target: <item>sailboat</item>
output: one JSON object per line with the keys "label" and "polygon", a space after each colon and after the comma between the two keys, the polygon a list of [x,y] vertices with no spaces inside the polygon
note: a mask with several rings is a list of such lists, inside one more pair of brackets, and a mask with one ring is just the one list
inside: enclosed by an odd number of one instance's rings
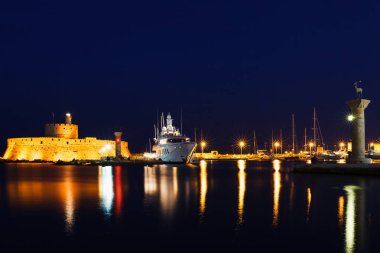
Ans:
{"label": "sailboat", "polygon": [[335,152],[328,150],[325,149],[325,144],[323,138],[321,129],[319,121],[317,117],[316,109],[314,106],[313,115],[313,145],[313,149],[314,156],[312,157],[312,161],[325,161],[323,162],[330,161],[336,161],[342,159],[341,155],[335,153]]}

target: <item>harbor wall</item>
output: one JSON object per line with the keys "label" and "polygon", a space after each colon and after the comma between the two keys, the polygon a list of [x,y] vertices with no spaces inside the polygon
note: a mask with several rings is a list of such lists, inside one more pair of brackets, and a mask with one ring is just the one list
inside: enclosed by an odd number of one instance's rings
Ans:
{"label": "harbor wall", "polygon": [[[19,160],[36,161],[52,161],[54,162],[59,161],[86,160],[98,160],[102,157],[115,157],[115,141],[111,140],[99,140],[95,138],[88,137],[83,139],[74,139],[50,137],[29,137],[27,138],[10,138],[7,142],[7,148],[3,157],[4,159],[16,161]],[[126,158],[130,156],[130,152],[128,148],[128,142],[121,141],[121,155]]]}

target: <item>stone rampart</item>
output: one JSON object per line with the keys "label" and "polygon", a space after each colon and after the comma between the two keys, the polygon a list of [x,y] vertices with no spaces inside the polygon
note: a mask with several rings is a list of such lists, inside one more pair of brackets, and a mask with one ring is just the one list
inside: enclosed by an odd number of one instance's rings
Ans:
{"label": "stone rampart", "polygon": [[[95,138],[75,139],[48,137],[30,137],[28,138],[14,138],[8,139],[7,148],[3,157],[5,159],[17,161],[18,160],[37,161],[35,160],[48,161],[57,161],[88,160],[98,160],[102,157],[108,157],[106,156],[115,157],[115,141],[111,140],[99,140]],[[129,157],[130,153],[128,147],[128,142],[121,141],[121,152],[123,157]]]}

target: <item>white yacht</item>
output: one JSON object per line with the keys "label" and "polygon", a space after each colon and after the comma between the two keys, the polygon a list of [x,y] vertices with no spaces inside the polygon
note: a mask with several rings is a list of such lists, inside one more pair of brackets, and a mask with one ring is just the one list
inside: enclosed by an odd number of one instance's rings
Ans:
{"label": "white yacht", "polygon": [[166,118],[166,126],[164,120],[164,116],[162,113],[161,119],[160,128],[155,126],[155,135],[153,149],[154,153],[152,155],[153,158],[164,162],[175,163],[189,163],[190,160],[196,147],[196,143],[191,141],[190,139],[182,134],[179,129],[178,129],[173,126],[173,120],[169,112]]}

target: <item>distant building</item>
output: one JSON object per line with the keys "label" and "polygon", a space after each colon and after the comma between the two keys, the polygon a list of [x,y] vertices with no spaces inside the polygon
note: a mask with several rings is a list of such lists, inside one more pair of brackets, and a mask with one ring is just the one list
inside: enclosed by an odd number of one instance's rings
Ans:
{"label": "distant building", "polygon": [[[78,139],[78,125],[72,124],[72,119],[71,114],[67,113],[66,116],[66,122],[59,124],[45,124],[45,137],[33,137],[13,138],[7,139],[7,148],[3,157],[4,159],[16,161],[18,160],[35,161],[55,161],[90,160],[99,160],[103,157],[115,157],[115,152],[116,142],[113,140],[99,140],[94,137],[86,137],[82,139]],[[130,152],[128,148],[128,142],[119,140],[120,142],[121,156],[126,158],[130,156]]]}

